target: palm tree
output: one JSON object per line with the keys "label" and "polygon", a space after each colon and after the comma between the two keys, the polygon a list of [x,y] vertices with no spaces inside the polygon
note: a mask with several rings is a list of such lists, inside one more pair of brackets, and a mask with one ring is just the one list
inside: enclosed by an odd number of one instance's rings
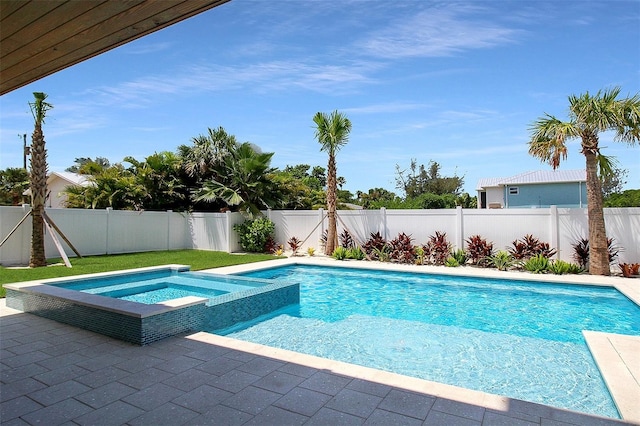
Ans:
{"label": "palm tree", "polygon": [[230,207],[237,207],[241,211],[251,216],[259,216],[261,208],[276,208],[284,205],[282,188],[277,185],[277,181],[270,176],[276,170],[270,167],[270,162],[274,153],[266,153],[258,152],[252,144],[246,142],[235,146],[223,160],[218,178],[207,181],[197,193],[196,201],[213,202],[220,200]]}
{"label": "palm tree", "polygon": [[600,176],[611,171],[611,159],[601,154],[599,144],[599,133],[607,131],[615,131],[615,140],[633,145],[640,141],[640,94],[622,99],[617,99],[621,89],[616,87],[609,90],[599,91],[593,96],[587,93],[577,96],[573,95],[569,97],[569,121],[564,122],[548,114],[536,121],[531,128],[532,135],[529,144],[529,154],[549,164],[555,169],[559,166],[561,161],[567,157],[566,139],[581,138],[581,153],[586,157],[586,169],[587,179],[586,183],[590,252],[590,273],[597,275],[610,275],[610,270],[603,207],[603,195],[598,171],[600,167]]}
{"label": "palm tree", "polygon": [[235,136],[228,134],[222,126],[217,129],[208,128],[208,134],[199,136],[192,139],[193,146],[182,145],[178,147],[178,154],[182,159],[184,168],[188,175],[199,179],[206,180],[210,178],[216,165],[220,164],[228,154],[238,144],[236,140]]}
{"label": "palm tree", "polygon": [[327,181],[327,191],[326,198],[328,214],[328,227],[327,240],[325,248],[325,254],[331,255],[338,244],[336,221],[336,213],[337,173],[335,156],[337,151],[348,142],[349,134],[351,130],[351,122],[344,114],[340,113],[336,110],[329,115],[325,113],[318,112],[312,119],[316,125],[315,136],[321,145],[321,151],[326,151],[328,154]]}
{"label": "palm tree", "polygon": [[4,170],[0,170],[0,205],[12,205],[16,206],[22,203],[24,191],[29,188],[29,175],[26,169],[20,168],[8,168]]}
{"label": "palm tree", "polygon": [[34,102],[29,104],[34,118],[35,124],[34,131],[32,137],[30,165],[31,165],[30,184],[32,203],[32,239],[31,248],[30,267],[37,267],[46,266],[46,260],[44,244],[44,216],[43,218],[46,194],[47,166],[45,142],[42,126],[47,111],[53,106],[45,101],[47,94],[40,92],[34,92]]}

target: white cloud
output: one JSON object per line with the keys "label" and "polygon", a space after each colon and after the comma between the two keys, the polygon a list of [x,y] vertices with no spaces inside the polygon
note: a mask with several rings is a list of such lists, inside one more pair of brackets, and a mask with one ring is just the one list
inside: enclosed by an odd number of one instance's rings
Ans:
{"label": "white cloud", "polygon": [[348,108],[343,108],[341,111],[348,114],[371,114],[404,112],[405,111],[421,109],[428,107],[428,105],[419,103],[407,102],[408,103],[400,102],[391,102],[389,103],[375,104],[358,107]]}
{"label": "white cloud", "polygon": [[389,27],[373,33],[368,38],[357,43],[364,53],[377,57],[392,59],[414,57],[436,57],[447,56],[466,50],[492,47],[513,42],[519,30],[504,27],[494,22],[484,22],[478,19],[465,19],[460,16],[474,9],[454,6],[450,6],[446,9],[431,8],[420,12],[414,16],[397,22]]}

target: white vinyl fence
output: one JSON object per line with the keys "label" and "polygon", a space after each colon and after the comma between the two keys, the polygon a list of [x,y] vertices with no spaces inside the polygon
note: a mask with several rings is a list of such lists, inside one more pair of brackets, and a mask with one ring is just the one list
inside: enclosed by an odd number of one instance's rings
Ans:
{"label": "white vinyl fence", "polygon": [[[573,243],[588,236],[587,209],[553,207],[536,209],[490,209],[394,210],[361,210],[339,211],[338,232],[342,232],[346,227],[358,243],[363,244],[372,233],[379,232],[389,241],[402,232],[412,236],[416,244],[424,244],[436,231],[445,232],[455,248],[465,248],[464,240],[473,235],[479,235],[494,243],[495,249],[506,249],[516,239],[530,233],[558,250],[558,259],[571,260]],[[118,211],[112,210],[47,209],[48,214],[82,255],[91,255],[177,249],[193,249],[235,252],[242,250],[232,226],[245,220],[239,213],[195,213]],[[293,236],[305,241],[301,253],[309,247],[320,249],[321,236],[327,226],[325,211],[276,210],[264,212],[276,224],[276,241],[287,248],[287,240]],[[605,209],[607,236],[615,238],[615,244],[622,248],[618,261],[631,263],[640,262],[640,208]],[[0,265],[27,264],[29,260],[31,221],[29,217],[0,249]],[[0,207],[0,240],[6,236],[29,210],[29,206],[15,207]],[[46,237],[46,253],[49,258],[60,257],[51,239]],[[74,253],[63,243],[68,256]]]}

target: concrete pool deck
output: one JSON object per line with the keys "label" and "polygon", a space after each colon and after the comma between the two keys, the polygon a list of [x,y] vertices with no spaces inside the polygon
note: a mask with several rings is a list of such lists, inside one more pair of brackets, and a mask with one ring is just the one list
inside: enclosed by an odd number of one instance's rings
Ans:
{"label": "concrete pool deck", "polygon": [[[570,411],[389,373],[204,333],[173,337],[141,347],[9,308],[0,300],[0,420],[3,425],[45,424],[95,424],[162,425],[187,424],[324,425],[328,424],[485,425],[611,425],[625,422]],[[612,381],[620,384],[622,393],[629,396],[630,413],[624,414],[626,424],[640,424],[640,405],[633,392],[640,391],[638,366],[640,338],[597,333],[587,339],[600,342],[613,361],[603,360],[603,364],[612,366]],[[215,269],[216,273],[237,271],[238,267]],[[329,260],[309,259],[326,265]],[[297,258],[292,261],[307,263],[307,259]],[[271,266],[291,260],[269,262]],[[616,379],[620,374],[627,379]]]}

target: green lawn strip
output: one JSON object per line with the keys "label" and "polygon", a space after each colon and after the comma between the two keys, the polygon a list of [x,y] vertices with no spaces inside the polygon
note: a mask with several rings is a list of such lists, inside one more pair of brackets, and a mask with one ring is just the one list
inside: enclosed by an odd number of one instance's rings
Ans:
{"label": "green lawn strip", "polygon": [[192,270],[199,270],[275,259],[276,257],[266,254],[230,254],[223,252],[192,250],[175,250],[127,254],[94,256],[81,258],[71,258],[72,269],[59,264],[60,259],[50,259],[51,266],[40,268],[10,268],[0,267],[0,297],[5,297],[4,284],[18,282],[111,271],[169,264],[179,264],[190,265]]}

